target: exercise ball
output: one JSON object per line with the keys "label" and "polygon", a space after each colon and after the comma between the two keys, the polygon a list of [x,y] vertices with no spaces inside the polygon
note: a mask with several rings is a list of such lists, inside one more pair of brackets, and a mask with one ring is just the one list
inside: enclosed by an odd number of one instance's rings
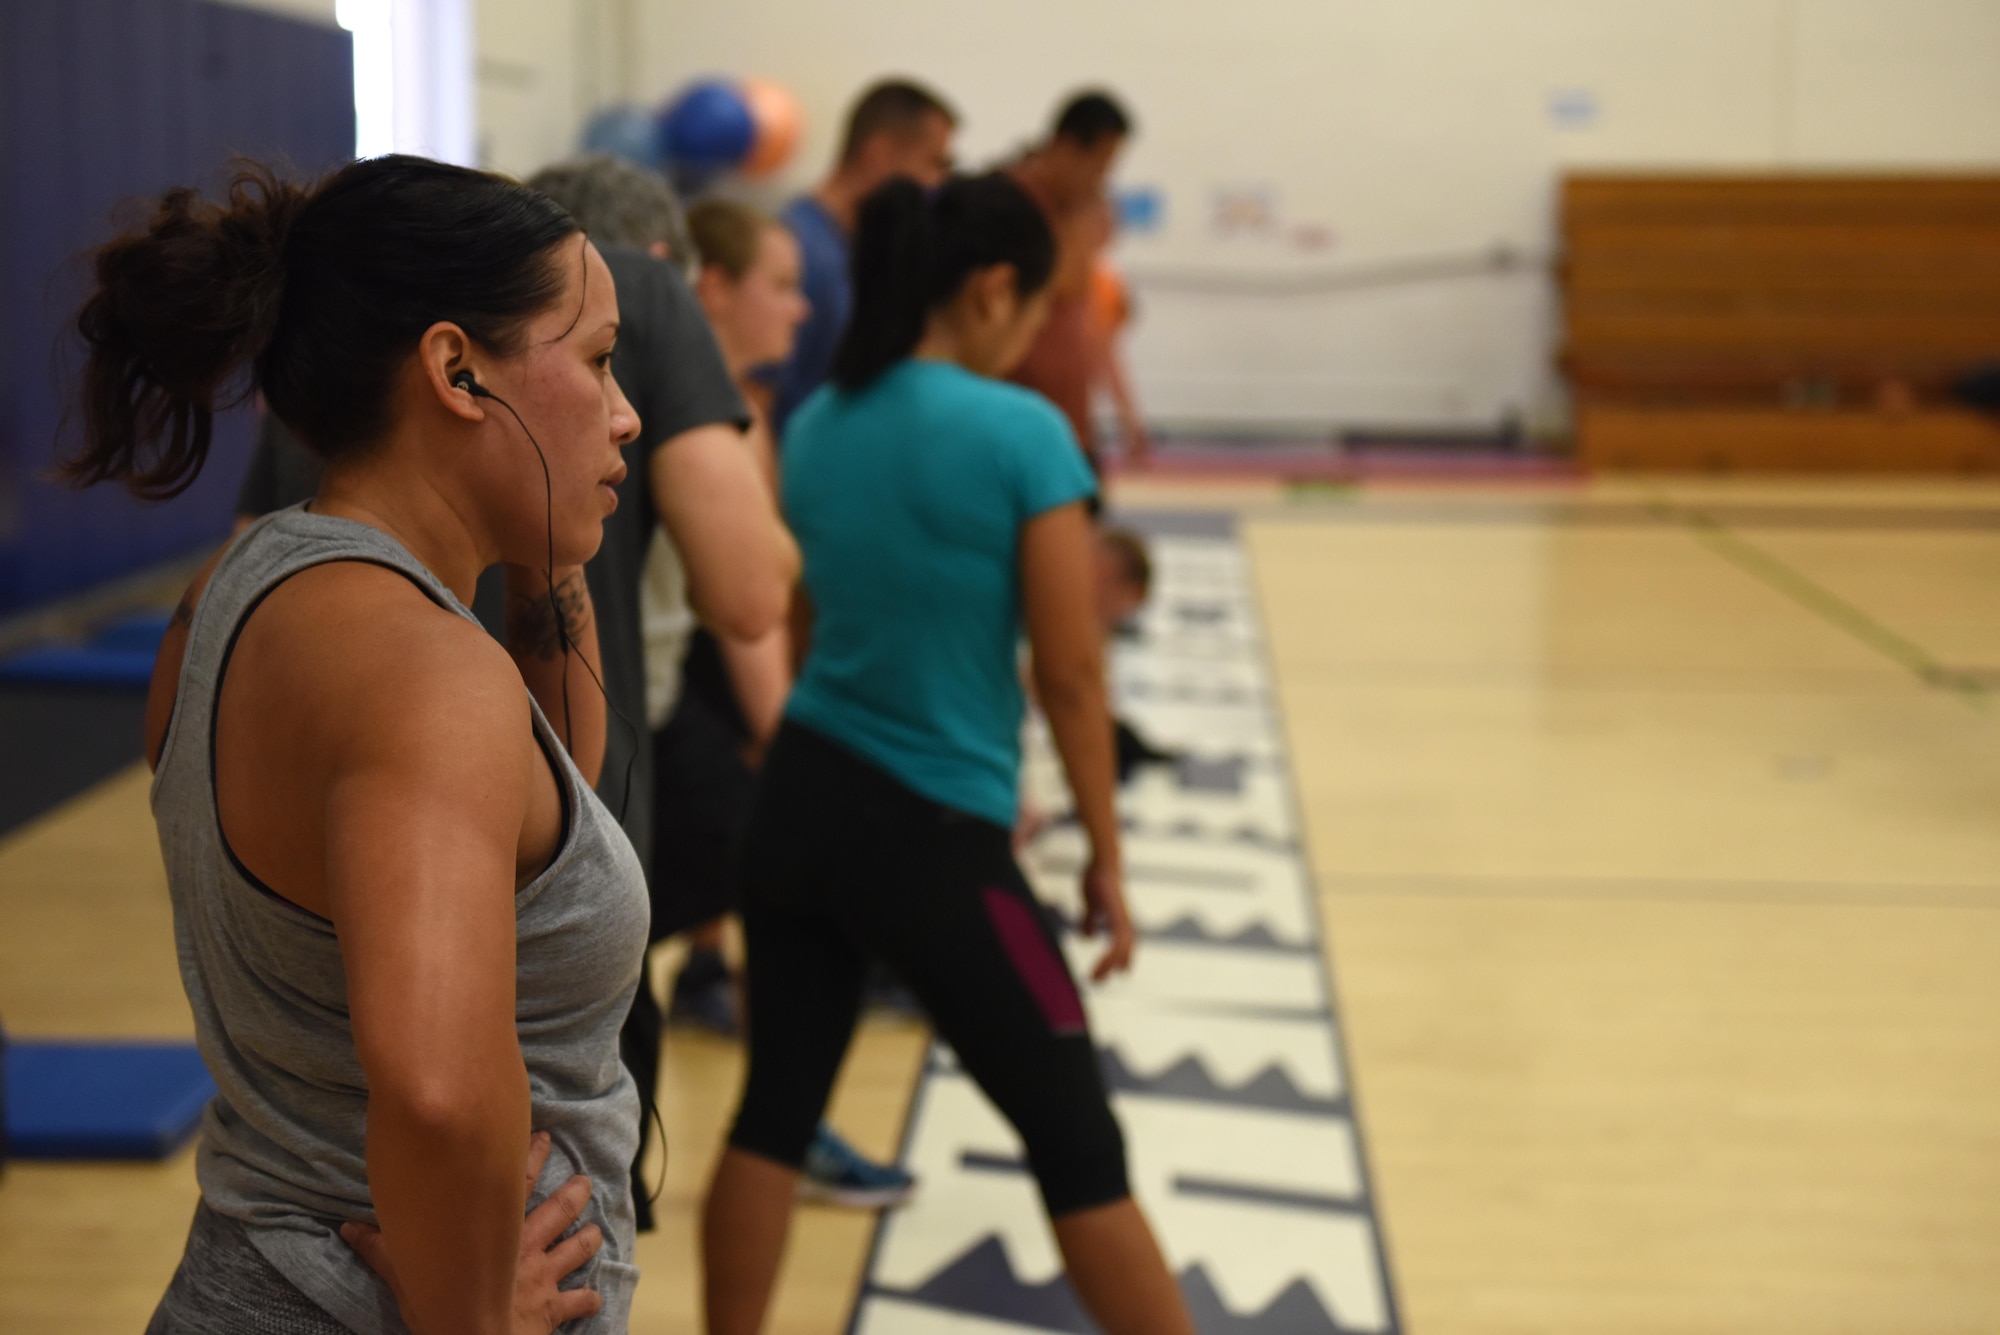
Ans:
{"label": "exercise ball", "polygon": [[659,119],[659,145],[669,162],[705,169],[731,168],[740,164],[752,148],[756,128],[743,97],[728,83],[710,79],[690,85],[669,103]]}
{"label": "exercise ball", "polygon": [[583,138],[585,152],[609,154],[646,167],[656,166],[659,160],[659,136],[652,116],[642,109],[630,106],[615,106],[598,111],[587,124]]}
{"label": "exercise ball", "polygon": [[797,145],[801,130],[801,115],[797,101],[785,88],[768,80],[752,77],[741,81],[739,91],[750,112],[755,128],[753,143],[741,169],[752,178],[766,176],[778,170],[789,160]]}

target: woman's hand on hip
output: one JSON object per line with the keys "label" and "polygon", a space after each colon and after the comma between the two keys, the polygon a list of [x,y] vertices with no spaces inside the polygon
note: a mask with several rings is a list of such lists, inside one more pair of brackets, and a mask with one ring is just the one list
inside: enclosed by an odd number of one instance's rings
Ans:
{"label": "woman's hand on hip", "polygon": [[[560,1282],[588,1262],[602,1246],[603,1236],[596,1224],[587,1225],[566,1238],[562,1235],[577,1221],[592,1192],[589,1178],[577,1174],[525,1216],[514,1290],[512,1335],[549,1335],[564,1323],[592,1316],[602,1308],[601,1296],[591,1288],[559,1289]],[[399,1282],[378,1228],[353,1222],[341,1226],[341,1235],[402,1301]],[[532,1194],[552,1149],[549,1134],[539,1131],[530,1138],[526,1167],[527,1188]]]}
{"label": "woman's hand on hip", "polygon": [[1137,938],[1123,892],[1122,870],[1116,861],[1094,856],[1082,874],[1081,889],[1084,907],[1083,930],[1087,937],[1103,935],[1107,938],[1106,950],[1091,971],[1092,981],[1103,982],[1113,974],[1130,970]]}

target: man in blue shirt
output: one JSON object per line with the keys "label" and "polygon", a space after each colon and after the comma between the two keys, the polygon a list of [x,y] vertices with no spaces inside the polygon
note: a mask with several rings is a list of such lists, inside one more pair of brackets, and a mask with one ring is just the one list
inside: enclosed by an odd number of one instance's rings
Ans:
{"label": "man in blue shirt", "polygon": [[951,171],[956,112],[935,93],[912,82],[889,79],[867,89],[851,110],[836,165],[818,187],[792,201],[779,215],[798,240],[802,253],[802,288],[812,311],[797,332],[793,351],[773,380],[772,429],[781,443],[788,417],[825,380],[852,306],[849,245],[860,202],[881,185],[898,177],[909,177],[929,188],[941,183]]}

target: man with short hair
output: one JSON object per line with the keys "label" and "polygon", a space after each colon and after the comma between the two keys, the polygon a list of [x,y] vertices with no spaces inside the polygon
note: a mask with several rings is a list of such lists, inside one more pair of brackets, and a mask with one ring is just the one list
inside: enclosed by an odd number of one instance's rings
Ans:
{"label": "man with short hair", "polygon": [[849,253],[860,202],[884,183],[905,176],[929,188],[941,183],[952,169],[952,139],[957,123],[956,113],[939,95],[913,81],[886,80],[869,87],[851,109],[836,166],[814,190],[793,200],[779,216],[799,241],[802,252],[801,289],[812,307],[806,322],[799,327],[793,351],[773,381],[772,429],[780,443],[788,416],[825,380],[852,307]]}
{"label": "man with short hair", "polygon": [[1090,315],[1089,291],[1094,260],[1110,238],[1110,212],[1104,196],[1111,168],[1134,130],[1127,111],[1108,93],[1093,90],[1074,95],[1059,111],[1048,139],[1017,161],[1009,171],[1043,209],[1057,238],[1058,253],[1049,315],[1035,343],[1011,376],[1016,382],[1041,393],[1066,414],[1094,471],[1099,464],[1091,407],[1091,392],[1102,356]]}

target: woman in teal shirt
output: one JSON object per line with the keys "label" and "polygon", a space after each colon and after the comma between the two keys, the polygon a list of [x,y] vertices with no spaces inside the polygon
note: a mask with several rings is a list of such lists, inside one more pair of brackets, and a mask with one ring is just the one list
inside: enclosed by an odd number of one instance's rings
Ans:
{"label": "woman in teal shirt", "polygon": [[1123,896],[1101,641],[1092,612],[1092,477],[1067,421],[1045,398],[999,380],[1025,353],[1046,314],[1055,243],[1039,209],[1017,184],[999,175],[952,180],[931,195],[906,180],[883,187],[863,204],[855,245],[856,308],[827,385],[803,404],[788,428],[783,500],[803,553],[810,649],[760,779],[745,840],[740,884],[749,973],[750,1068],[741,1105],[708,1199],[703,1230],[710,1335],[750,1335],[761,1326],[788,1229],[797,1173],[856,1023],[868,960],[881,958],[915,991],[965,1068],[1020,1133],[1075,1290],[1110,1335],[1193,1335],[1177,1286],[1128,1187],[1122,1135],[1110,1108],[1076,984],[1012,854],[1023,699],[1016,651],[1025,628],[1038,696],[1048,716],[1093,852],[1082,879],[1085,930],[1108,938],[1095,978],[1130,967],[1134,938]]}

